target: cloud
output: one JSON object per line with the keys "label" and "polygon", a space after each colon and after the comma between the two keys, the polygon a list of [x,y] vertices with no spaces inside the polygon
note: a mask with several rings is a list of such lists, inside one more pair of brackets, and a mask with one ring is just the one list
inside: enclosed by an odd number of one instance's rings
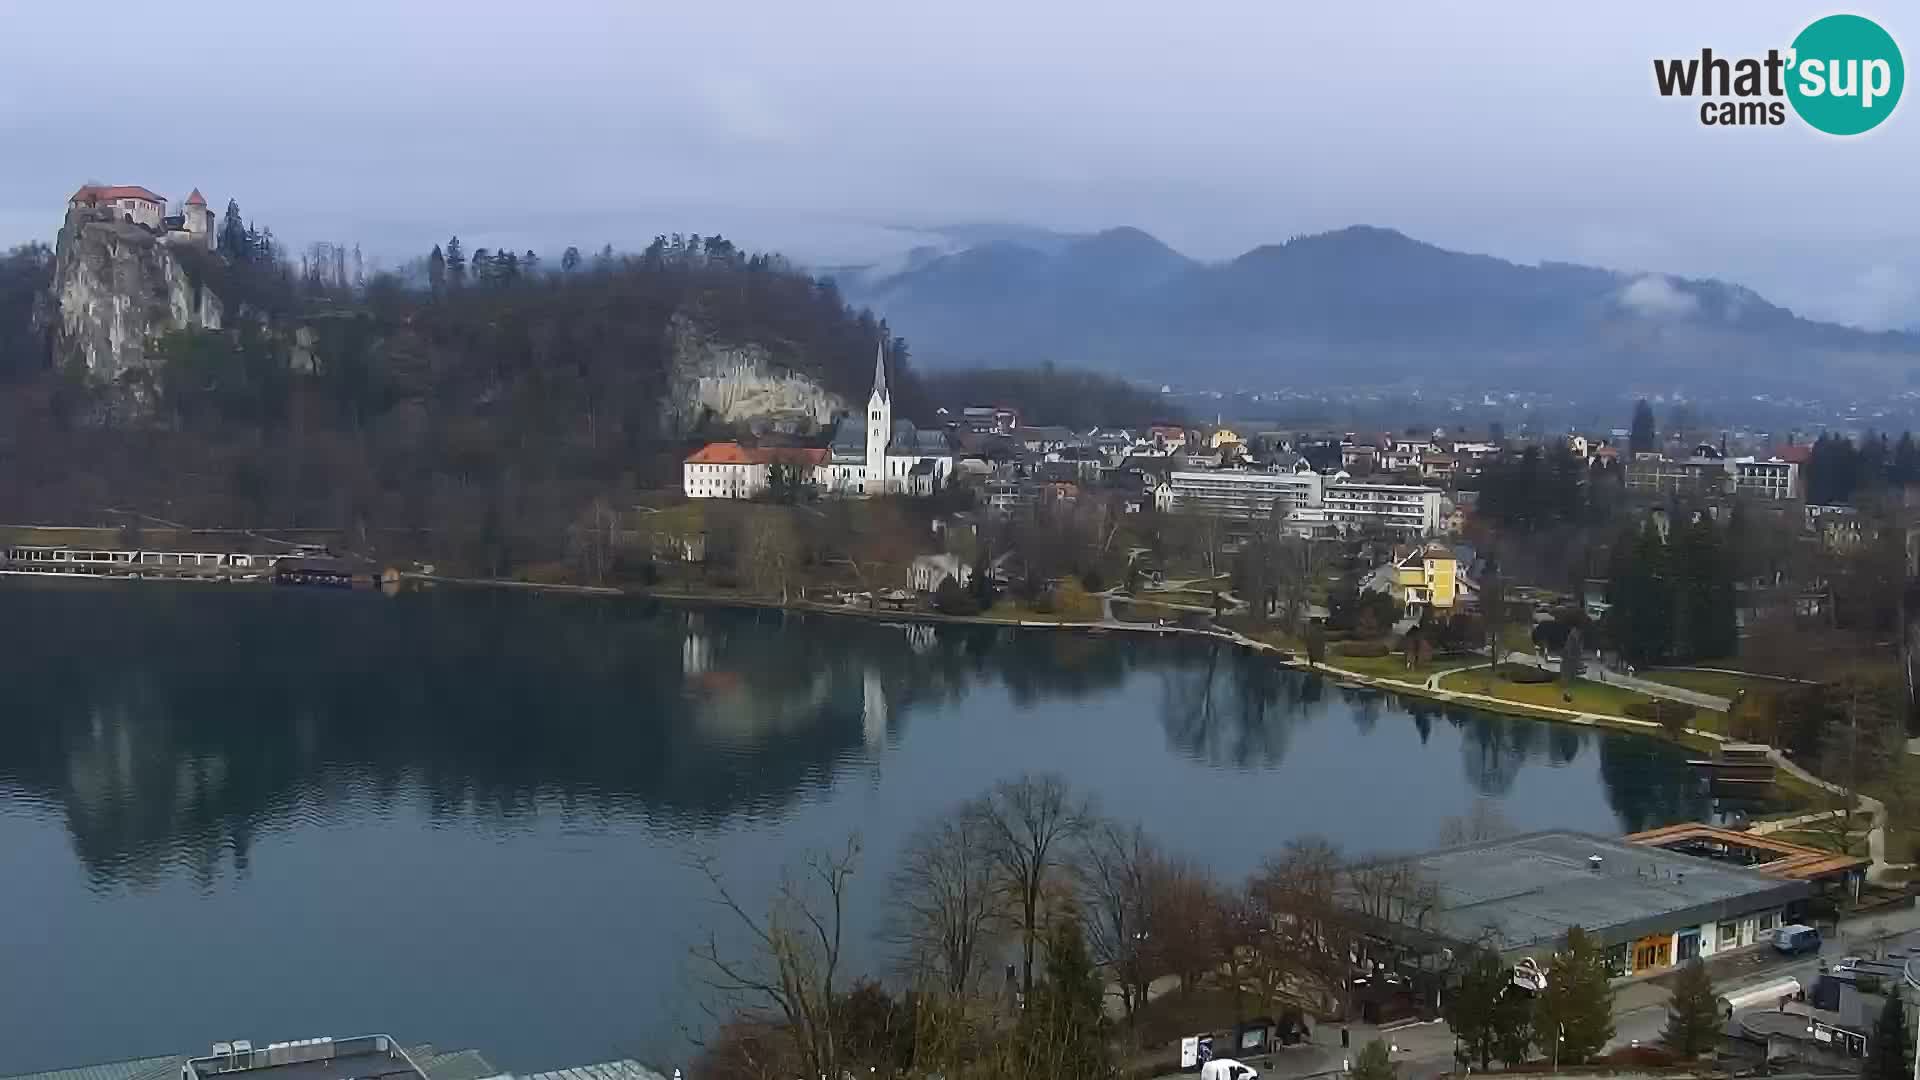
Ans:
{"label": "cloud", "polygon": [[1692,314],[1700,304],[1696,297],[1676,287],[1670,278],[1659,274],[1647,274],[1633,280],[1620,292],[1619,301],[1622,306],[1639,315],[1651,318],[1680,318]]}

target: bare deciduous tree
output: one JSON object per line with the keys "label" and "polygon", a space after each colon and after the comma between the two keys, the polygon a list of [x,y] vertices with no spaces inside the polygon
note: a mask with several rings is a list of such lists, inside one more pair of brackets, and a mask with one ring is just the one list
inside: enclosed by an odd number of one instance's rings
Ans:
{"label": "bare deciduous tree", "polygon": [[764,917],[750,912],[726,885],[710,857],[697,857],[693,865],[706,877],[713,894],[712,899],[746,935],[745,953],[737,956],[722,948],[718,934],[712,931],[691,952],[704,982],[726,1008],[721,1017],[744,1014],[774,1016],[792,1042],[804,1076],[839,1076],[841,1056],[835,1014],[836,985],[842,957],[845,903],[859,857],[860,843],[857,835],[839,852],[815,852],[785,873]]}
{"label": "bare deciduous tree", "polygon": [[925,980],[956,997],[974,990],[987,963],[987,950],[1001,913],[995,891],[995,863],[987,825],[978,815],[964,811],[928,821],[913,834],[891,879],[891,937],[902,953],[898,961],[917,980]]}
{"label": "bare deciduous tree", "polygon": [[1058,774],[1027,775],[997,784],[972,810],[988,831],[993,859],[1011,903],[1012,916],[1022,942],[1022,991],[1030,999],[1037,944],[1047,925],[1042,898],[1061,876],[1072,853],[1068,845],[1083,832],[1092,816],[1089,807]]}
{"label": "bare deciduous tree", "polygon": [[1130,1022],[1145,1001],[1147,988],[1155,969],[1148,963],[1155,879],[1165,859],[1157,846],[1138,824],[1128,826],[1104,821],[1089,831],[1081,861],[1084,897],[1082,913],[1088,946],[1093,958],[1119,986],[1123,1008]]}

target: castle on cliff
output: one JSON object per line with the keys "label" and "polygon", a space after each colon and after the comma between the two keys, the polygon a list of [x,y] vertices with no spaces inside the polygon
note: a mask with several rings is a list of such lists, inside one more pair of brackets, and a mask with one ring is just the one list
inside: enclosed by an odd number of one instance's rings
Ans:
{"label": "castle on cliff", "polygon": [[211,250],[216,244],[214,216],[200,192],[196,187],[180,206],[177,214],[167,214],[167,199],[141,186],[108,186],[88,184],[81,186],[69,200],[68,209],[104,209],[112,212],[117,219],[143,226],[170,243],[199,246]]}

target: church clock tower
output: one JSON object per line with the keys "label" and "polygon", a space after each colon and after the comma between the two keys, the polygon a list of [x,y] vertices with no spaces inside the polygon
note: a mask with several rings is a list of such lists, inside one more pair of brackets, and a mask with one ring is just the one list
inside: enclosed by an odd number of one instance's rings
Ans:
{"label": "church clock tower", "polygon": [[886,473],[886,453],[892,427],[891,405],[884,363],[884,339],[876,347],[875,375],[874,384],[867,407],[866,442],[865,493],[869,495],[885,494],[888,489]]}

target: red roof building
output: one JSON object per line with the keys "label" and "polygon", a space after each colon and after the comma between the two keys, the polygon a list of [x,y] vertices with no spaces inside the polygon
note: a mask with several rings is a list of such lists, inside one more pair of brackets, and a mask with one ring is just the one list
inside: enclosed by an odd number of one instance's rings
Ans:
{"label": "red roof building", "polygon": [[124,199],[142,200],[164,207],[166,203],[165,198],[141,186],[135,185],[118,186],[82,185],[69,200],[70,206],[98,206]]}
{"label": "red roof building", "polygon": [[194,188],[186,200],[185,205],[190,207],[195,206],[203,207],[207,206],[206,200],[198,189]]}

